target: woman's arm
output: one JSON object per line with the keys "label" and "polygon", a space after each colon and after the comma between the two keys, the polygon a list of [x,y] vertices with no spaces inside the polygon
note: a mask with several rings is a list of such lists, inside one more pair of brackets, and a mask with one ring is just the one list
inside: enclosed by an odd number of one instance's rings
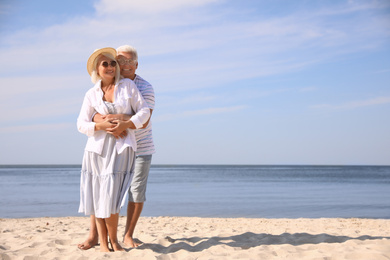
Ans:
{"label": "woman's arm", "polygon": [[89,98],[87,93],[84,98],[80,112],[77,121],[77,125],[78,131],[89,136],[93,136],[95,131],[95,127],[96,123],[90,121],[91,116],[95,113],[95,111],[91,104],[91,102]]}
{"label": "woman's arm", "polygon": [[96,113],[95,109],[93,108],[92,103],[87,93],[84,98],[83,102],[78,119],[77,120],[77,124],[78,130],[82,133],[86,134],[88,136],[93,136],[95,132],[95,131],[104,130],[111,128],[115,126],[115,124],[114,124],[108,120],[104,120],[100,122],[97,123],[90,120],[94,113]]}
{"label": "woman's arm", "polygon": [[144,126],[140,129],[144,129],[148,126],[152,115],[153,109],[150,109],[150,114],[149,118],[145,124],[142,125]]}

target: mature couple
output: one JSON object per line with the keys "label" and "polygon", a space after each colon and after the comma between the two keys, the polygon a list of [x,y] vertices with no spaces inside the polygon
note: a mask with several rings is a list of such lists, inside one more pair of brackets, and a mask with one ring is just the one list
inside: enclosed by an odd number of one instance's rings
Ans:
{"label": "mature couple", "polygon": [[133,239],[133,233],[144,204],[146,187],[154,147],[150,119],[155,104],[153,87],[146,81],[135,73],[138,66],[138,58],[137,51],[129,45],[123,45],[116,50],[112,48],[104,48],[95,50],[88,60],[87,69],[92,81],[95,85],[86,93],[77,122],[78,130],[88,136],[83,158],[80,185],[80,201],[79,212],[90,216],[90,231],[87,239],[77,247],[86,250],[94,246],[100,241],[100,251],[109,253],[108,236],[113,251],[120,251],[124,250],[118,242],[117,231],[120,209],[125,203],[125,196],[128,191],[129,197],[125,233],[123,242],[126,246],[135,247],[139,245]]}

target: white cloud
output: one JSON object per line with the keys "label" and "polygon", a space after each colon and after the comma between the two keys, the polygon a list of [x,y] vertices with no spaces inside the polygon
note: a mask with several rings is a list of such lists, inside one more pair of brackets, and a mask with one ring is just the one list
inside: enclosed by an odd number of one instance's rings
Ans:
{"label": "white cloud", "polygon": [[212,95],[206,92],[201,92],[199,93],[190,94],[188,93],[182,93],[182,95],[179,94],[174,96],[168,94],[166,95],[159,95],[159,107],[170,107],[187,106],[185,107],[196,105],[194,106],[198,106],[206,104],[212,102],[218,101],[219,98],[221,98],[221,95]]}
{"label": "white cloud", "polygon": [[354,101],[346,102],[342,104],[334,105],[336,104],[323,104],[312,106],[312,108],[323,109],[330,109],[334,110],[347,109],[355,109],[357,108],[370,106],[381,105],[390,103],[390,97],[376,97],[378,98],[374,98],[366,100]]}
{"label": "white cloud", "polygon": [[75,128],[75,124],[65,123],[47,123],[49,124],[45,124],[25,125],[16,126],[4,127],[0,127],[0,133],[3,134],[12,134],[26,132],[24,133],[40,132],[53,131],[58,130],[62,130],[65,128]]}
{"label": "white cloud", "polygon": [[92,85],[88,77],[78,76],[73,75],[65,77],[48,76],[26,77],[12,77],[0,78],[0,84],[5,90],[0,97],[0,110],[4,112],[2,116],[2,120],[14,123],[29,120],[51,120],[62,116],[69,115],[78,114],[85,93]]}
{"label": "white cloud", "polygon": [[[250,121],[248,106],[252,109],[263,100],[271,119],[274,115],[270,106],[287,108],[301,105],[302,95],[294,95],[293,91],[313,91],[313,88],[299,88],[313,85],[321,87],[321,94],[334,93],[348,95],[353,87],[345,85],[342,89],[326,89],[321,86],[336,81],[341,77],[326,77],[326,83],[320,80],[326,71],[320,71],[316,65],[328,65],[322,67],[337,69],[345,77],[350,77],[349,68],[339,66],[343,61],[352,62],[347,57],[360,58],[364,62],[370,51],[380,51],[388,47],[390,18],[387,14],[389,6],[386,1],[318,2],[308,5],[303,0],[290,9],[282,6],[275,11],[273,1],[247,1],[239,2],[219,0],[170,0],[166,1],[150,0],[141,1],[123,0],[113,1],[97,1],[95,13],[82,16],[77,16],[57,24],[48,24],[46,28],[34,28],[33,22],[22,30],[4,33],[0,40],[3,66],[0,75],[2,90],[0,97],[0,109],[3,113],[1,133],[9,133],[25,131],[40,131],[55,130],[65,127],[75,129],[75,122],[84,94],[92,85],[85,68],[86,60],[95,48],[132,44],[139,50],[140,62],[138,73],[154,85],[156,93],[156,110],[152,120],[162,122],[172,120],[188,123],[186,127],[191,128],[193,119],[200,117],[212,121],[215,116],[235,112],[243,112],[244,120]],[[379,85],[366,90],[360,84],[362,95],[379,96],[383,97],[337,104],[327,104],[314,106],[318,109],[348,109],[389,104],[389,98],[385,87]],[[388,69],[378,62],[372,67],[379,79]],[[270,135],[279,130],[273,124],[269,124]],[[48,124],[54,120],[64,122],[59,124]],[[31,12],[39,13],[39,6]],[[170,144],[161,144],[162,150]],[[362,74],[370,75],[367,69]],[[27,121],[22,119],[28,115]]]}
{"label": "white cloud", "polygon": [[197,7],[216,2],[221,1],[219,0],[166,0],[162,1],[158,0],[145,0],[141,1],[133,0],[119,0],[113,1],[107,0],[103,0],[95,4],[95,7],[99,15],[100,14],[108,14],[129,13],[154,14],[169,11],[173,11],[184,8],[193,7]]}
{"label": "white cloud", "polygon": [[8,105],[1,104],[0,109],[8,112],[3,114],[2,119],[11,122],[24,122],[27,120],[54,120],[66,115],[74,115],[75,119],[73,120],[75,121],[82,104],[83,96],[69,97],[64,98],[60,94],[51,98],[46,98],[42,100],[37,101],[36,99],[26,97],[20,100],[14,102],[14,104]]}
{"label": "white cloud", "polygon": [[89,76],[72,75],[66,76],[55,76],[51,75],[45,76],[32,76],[24,77],[20,76],[16,77],[0,77],[0,85],[6,89],[0,96],[0,103],[3,103],[14,98],[17,98],[13,102],[22,95],[29,95],[33,94],[38,95],[44,95],[52,91],[62,91],[67,90],[71,92],[75,90],[80,90],[81,93],[93,85],[92,84],[89,79]]}
{"label": "white cloud", "polygon": [[[204,87],[198,81],[191,85],[188,80],[191,77],[205,77],[209,85],[217,85],[223,79],[223,75],[229,75],[231,80],[259,77],[298,70],[362,48],[377,46],[378,42],[370,40],[377,35],[381,35],[383,29],[378,20],[361,21],[357,19],[342,23],[329,23],[337,13],[331,8],[310,13],[295,13],[282,17],[278,16],[265,18],[261,16],[239,21],[234,19],[234,14],[241,11],[224,8],[222,13],[214,12],[204,13],[200,11],[201,7],[216,3],[218,8],[223,6],[221,1],[208,0],[200,1],[181,1],[177,0],[165,1],[150,0],[146,1],[113,1],[103,0],[96,4],[97,12],[104,12],[107,16],[78,17],[39,31],[27,30],[4,36],[2,40],[8,47],[4,49],[2,59],[9,65],[3,70],[4,75],[15,72],[15,68],[27,71],[41,67],[42,73],[56,69],[60,72],[65,66],[83,65],[93,49],[105,46],[115,46],[127,43],[135,45],[140,50],[141,62],[151,57],[144,68],[155,77],[180,77],[180,89]],[[117,11],[130,9],[136,14],[127,16],[118,15]],[[149,15],[138,15],[141,10],[157,12],[151,20]],[[342,9],[352,12],[361,9],[347,6]],[[191,14],[180,11],[191,6]],[[165,13],[166,10],[175,10],[175,15]],[[176,91],[178,86],[165,86]],[[14,57],[21,57],[22,62]]]}
{"label": "white cloud", "polygon": [[[7,100],[22,95],[40,101],[44,98],[70,100],[71,93],[81,99],[83,94],[91,85],[85,69],[86,60],[93,49],[105,46],[116,46],[130,43],[138,48],[140,55],[140,64],[139,73],[155,84],[157,93],[165,93],[169,94],[181,92],[180,102],[210,101],[211,96],[191,96],[185,91],[215,87],[246,79],[257,78],[302,70],[310,66],[329,61],[333,58],[365,48],[378,46],[384,42],[372,40],[386,33],[387,27],[381,26],[384,17],[375,17],[369,20],[360,20],[358,15],[341,23],[333,20],[343,14],[355,14],[364,9],[377,10],[379,6],[356,3],[307,12],[299,11],[282,16],[252,16],[247,19],[235,20],[236,14],[248,12],[243,5],[243,9],[228,9],[228,2],[211,0],[195,1],[159,1],[155,0],[143,1],[113,1],[103,0],[96,4],[97,13],[90,17],[76,17],[61,24],[51,25],[43,30],[23,30],[3,36],[2,59],[7,66],[3,69],[0,84],[4,86],[15,86],[4,90],[0,98],[3,106],[8,106]],[[50,102],[44,101],[41,105],[28,103],[16,112],[23,115],[28,109],[39,115]],[[222,12],[202,11],[203,7],[215,5]],[[50,96],[47,92],[65,90],[70,92],[60,96]],[[119,10],[128,11],[130,7],[132,15],[118,15]],[[64,113],[65,104],[58,106],[58,113]],[[69,68],[79,67],[79,72],[70,71]],[[257,91],[254,96],[262,96],[264,91]],[[153,11],[153,20],[146,14]],[[52,116],[50,112],[41,115]],[[192,12],[185,12],[189,7]]]}
{"label": "white cloud", "polygon": [[209,115],[225,113],[230,113],[230,112],[242,110],[246,108],[246,106],[234,106],[232,107],[228,107],[210,108],[198,110],[184,111],[176,113],[165,114],[154,117],[153,121],[158,122],[159,122],[182,119],[183,118],[187,119],[193,117],[204,115]]}

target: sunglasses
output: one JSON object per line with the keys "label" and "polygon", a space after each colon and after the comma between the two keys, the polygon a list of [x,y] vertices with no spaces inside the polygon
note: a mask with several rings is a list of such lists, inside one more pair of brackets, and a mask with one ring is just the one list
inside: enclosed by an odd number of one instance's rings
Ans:
{"label": "sunglasses", "polygon": [[116,67],[117,63],[116,61],[111,61],[109,62],[105,61],[101,63],[102,66],[106,68],[110,65],[112,67]]}
{"label": "sunglasses", "polygon": [[129,65],[133,65],[135,64],[135,60],[131,59],[118,58],[120,59],[117,60],[120,65],[125,65],[127,63]]}

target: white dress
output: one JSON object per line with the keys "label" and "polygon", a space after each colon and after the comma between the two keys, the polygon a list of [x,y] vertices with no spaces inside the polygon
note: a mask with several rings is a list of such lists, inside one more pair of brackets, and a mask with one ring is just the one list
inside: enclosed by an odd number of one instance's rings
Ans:
{"label": "white dress", "polygon": [[[122,152],[118,154],[115,147],[116,141],[114,136],[108,134],[105,138],[103,151],[101,155],[85,150],[82,165],[80,187],[80,200],[79,213],[84,213],[87,215],[94,215],[98,218],[108,218],[113,214],[119,213],[122,206],[124,205],[127,192],[131,182],[132,175],[134,170],[135,154],[132,148],[128,147]],[[110,114],[116,114],[115,105],[111,103],[105,102]]]}

